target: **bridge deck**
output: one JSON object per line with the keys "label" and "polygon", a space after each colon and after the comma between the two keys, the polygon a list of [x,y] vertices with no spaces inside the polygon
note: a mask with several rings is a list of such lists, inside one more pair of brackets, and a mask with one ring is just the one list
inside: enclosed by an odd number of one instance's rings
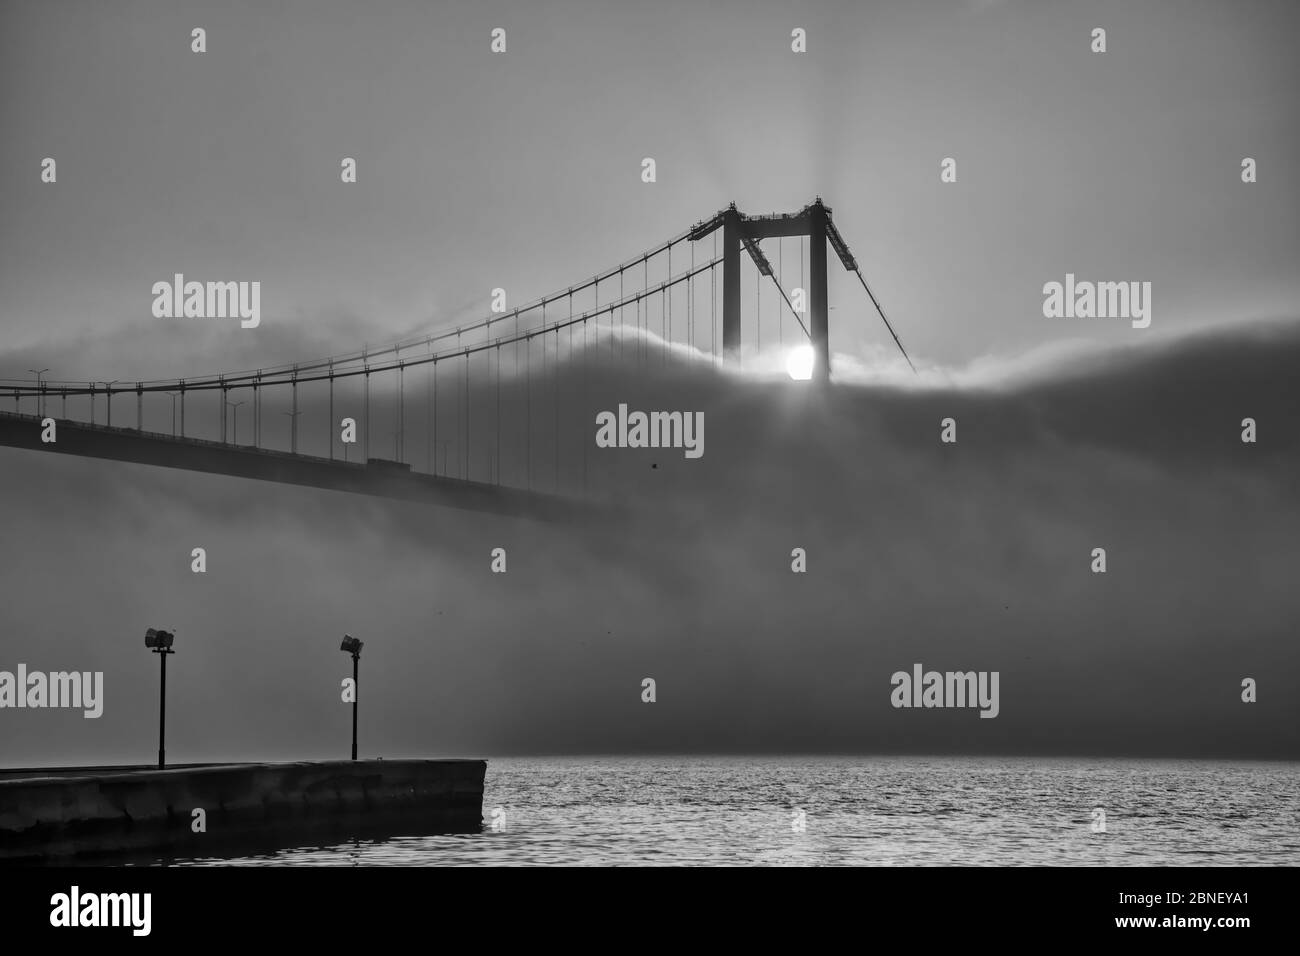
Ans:
{"label": "bridge deck", "polygon": [[419,502],[448,507],[545,520],[564,520],[590,513],[592,506],[574,499],[472,481],[408,471],[385,464],[366,465],[206,440],[68,420],[57,420],[57,442],[42,443],[40,417],[13,412],[0,412],[0,445],[17,448],[139,463]]}

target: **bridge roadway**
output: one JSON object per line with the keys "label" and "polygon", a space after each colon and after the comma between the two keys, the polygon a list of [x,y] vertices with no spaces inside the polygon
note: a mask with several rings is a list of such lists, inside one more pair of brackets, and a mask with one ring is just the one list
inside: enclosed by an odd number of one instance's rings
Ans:
{"label": "bridge roadway", "polygon": [[312,487],[546,521],[565,521],[589,516],[599,508],[581,500],[473,481],[409,471],[392,463],[362,464],[193,438],[179,438],[166,434],[66,420],[57,420],[57,442],[41,442],[41,418],[34,415],[0,411],[0,446],[130,462]]}

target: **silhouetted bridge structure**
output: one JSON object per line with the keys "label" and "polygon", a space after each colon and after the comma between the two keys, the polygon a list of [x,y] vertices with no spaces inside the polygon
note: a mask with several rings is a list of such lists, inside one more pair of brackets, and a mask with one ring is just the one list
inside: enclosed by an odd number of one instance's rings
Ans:
{"label": "silhouetted bridge structure", "polygon": [[41,417],[0,411],[0,445],[129,462],[300,485],[338,491],[441,505],[469,510],[561,521],[579,513],[580,503],[564,497],[451,477],[414,472],[385,461],[354,463],[274,450],[104,425],[60,420],[56,443],[41,442]]}
{"label": "silhouetted bridge structure", "polygon": [[[743,363],[742,250],[754,267],[753,326],[756,347],[761,347],[763,287],[775,290],[778,340],[789,326],[797,346],[811,350],[811,379],[829,380],[827,245],[858,278],[886,324],[890,325],[825,206],[819,198],[796,213],[746,217],[734,205],[633,259],[522,307],[490,314],[482,320],[359,352],[287,365],[195,377],[126,382],[42,380],[0,382],[0,399],[13,397],[14,412],[0,411],[0,445],[238,476],[506,514],[559,519],[576,513],[587,499],[587,457],[594,442],[595,422],[581,421],[576,444],[562,442],[559,393],[573,394],[586,386],[586,369],[573,358],[604,354],[640,365],[686,362]],[[300,425],[302,389],[318,389],[325,413],[309,432]],[[786,292],[784,238],[797,238],[800,286]],[[287,442],[276,448],[265,433],[267,403],[288,420]],[[146,397],[154,420],[171,410],[170,431],[146,430]],[[121,399],[134,396],[134,426],[121,423]],[[42,442],[42,423],[48,416],[57,423],[57,441]],[[388,399],[392,417],[376,427],[376,407]],[[239,409],[247,404],[249,425],[240,444]],[[343,418],[351,418],[357,451],[344,438]],[[762,246],[778,239],[776,266]],[[696,254],[706,239],[712,251],[707,258]],[[561,460],[571,464],[562,481]]]}

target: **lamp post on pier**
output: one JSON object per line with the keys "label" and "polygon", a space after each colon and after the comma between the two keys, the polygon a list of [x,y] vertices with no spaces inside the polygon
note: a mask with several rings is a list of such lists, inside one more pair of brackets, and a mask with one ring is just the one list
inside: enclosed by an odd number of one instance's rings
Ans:
{"label": "lamp post on pier", "polygon": [[349,635],[345,635],[340,648],[343,652],[348,653],[352,656],[353,668],[353,695],[351,759],[356,762],[358,750],[357,742],[358,738],[358,707],[359,689],[358,680],[359,658],[363,643]]}
{"label": "lamp post on pier", "polygon": [[146,631],[145,644],[153,652],[160,655],[160,691],[158,769],[165,769],[165,712],[166,690],[166,657],[173,653],[172,646],[174,639],[174,633],[150,628]]}

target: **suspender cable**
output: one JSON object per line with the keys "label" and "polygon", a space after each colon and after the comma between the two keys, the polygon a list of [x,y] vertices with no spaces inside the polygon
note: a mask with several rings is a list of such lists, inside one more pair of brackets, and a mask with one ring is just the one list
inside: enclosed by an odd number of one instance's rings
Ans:
{"label": "suspender cable", "polygon": [[501,437],[500,414],[500,346],[498,343],[495,354],[496,390],[495,404],[496,416],[496,454],[494,470],[496,483],[500,485],[500,472],[501,464],[500,457]]}
{"label": "suspender cable", "polygon": [[[582,395],[580,415],[585,414],[587,406],[587,321],[583,319],[583,350],[581,366],[582,386]],[[581,442],[583,451],[583,491],[585,496],[587,489],[587,444],[585,440]]]}
{"label": "suspender cable", "polygon": [[520,347],[522,343],[519,337],[520,328],[518,310],[516,310],[515,319],[516,319],[515,336],[513,344],[513,349],[515,360],[515,378],[514,382],[516,395],[518,395],[518,391],[517,387],[520,368]]}
{"label": "suspender cable", "polygon": [[558,326],[555,330],[555,354],[553,364],[552,382],[554,417],[554,478],[555,490],[558,494],[559,486],[559,415],[558,398],[559,368],[558,357],[559,345]]}
{"label": "suspender cable", "polygon": [[[458,459],[456,476],[460,477],[463,473],[463,457],[464,451],[463,428],[463,416],[462,411],[463,401],[459,376],[453,383],[454,394],[457,400],[454,410],[454,419],[457,427],[455,432],[458,449]],[[458,372],[458,376],[462,373]]]}
{"label": "suspender cable", "polygon": [[471,457],[472,398],[469,379],[471,371],[471,359],[467,352],[464,360],[465,392],[465,469],[464,476],[467,481],[470,477]]}
{"label": "suspender cable", "polygon": [[[471,400],[469,383],[470,369],[470,359],[468,351],[465,351],[463,362],[463,373],[464,393],[463,406],[464,428],[463,470],[462,475],[465,480],[469,479],[470,474],[471,434],[470,404]],[[458,335],[458,347],[460,342]]]}
{"label": "suspender cable", "polygon": [[[573,317],[572,312],[573,308],[572,295],[570,292],[569,303],[569,321],[568,328],[569,332],[568,353],[568,362],[570,367],[573,367]],[[620,287],[621,289],[622,274],[620,270]],[[557,434],[559,427],[557,418]],[[620,315],[620,325],[623,323]],[[557,332],[557,341],[558,339],[558,330]]]}
{"label": "suspender cable", "polygon": [[[547,375],[547,359],[545,331],[545,318],[543,314],[542,330],[540,335],[541,349],[541,381],[544,385]],[[539,413],[541,412],[539,407]]]}
{"label": "suspender cable", "polygon": [[526,388],[526,464],[527,484],[528,490],[532,489],[531,474],[531,336],[526,336],[524,342],[525,346]]}
{"label": "suspender cable", "polygon": [[[609,316],[611,359],[614,355],[615,350],[614,331],[614,317],[612,311]],[[599,277],[594,283],[594,304],[593,308],[598,312],[599,308]]]}
{"label": "suspender cable", "polygon": [[806,336],[811,340],[811,336],[809,331],[788,297],[776,276],[773,274],[772,279],[775,285]]}

